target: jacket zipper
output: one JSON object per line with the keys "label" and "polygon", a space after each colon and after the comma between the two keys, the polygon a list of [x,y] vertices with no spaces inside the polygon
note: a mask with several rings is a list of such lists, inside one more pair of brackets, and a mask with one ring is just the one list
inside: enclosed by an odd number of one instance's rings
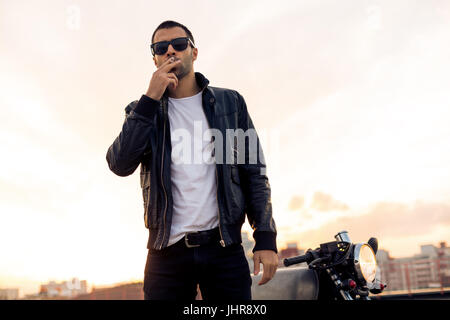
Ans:
{"label": "jacket zipper", "polygon": [[[223,237],[221,229],[220,210],[219,206],[218,193],[218,186],[219,182],[217,170],[217,165],[215,162],[216,185],[216,196],[217,208],[219,224],[219,232],[221,240],[219,242],[223,248],[224,246],[225,248],[225,242],[223,239]],[[210,128],[212,128],[211,124],[208,118],[205,113],[206,118]],[[215,150],[214,153],[215,155]]]}
{"label": "jacket zipper", "polygon": [[165,197],[165,207],[163,217],[164,224],[163,229],[163,233],[162,240],[160,245],[160,249],[161,251],[164,241],[165,237],[166,219],[166,215],[168,203],[167,195],[163,179],[164,157],[165,137],[166,126],[165,107],[165,101],[164,99],[163,106],[163,124],[164,122],[163,129],[163,144],[162,148],[161,169],[161,182],[162,184]]}
{"label": "jacket zipper", "polygon": [[[219,180],[218,182],[217,166],[216,168],[215,166],[216,178],[216,198],[218,209],[219,228],[220,238],[221,238],[220,243],[222,247],[225,247],[225,242],[224,242],[221,230],[220,213],[219,205],[218,194],[218,186]],[[216,164],[214,165],[216,166]]]}

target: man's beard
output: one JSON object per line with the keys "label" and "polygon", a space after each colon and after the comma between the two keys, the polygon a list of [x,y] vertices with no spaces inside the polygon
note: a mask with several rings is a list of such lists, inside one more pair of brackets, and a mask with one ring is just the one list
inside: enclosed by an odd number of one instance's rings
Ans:
{"label": "man's beard", "polygon": [[177,76],[178,80],[180,80],[186,76],[188,74],[189,74],[192,68],[192,64],[188,59],[186,62],[189,65],[185,66],[183,59],[182,62],[174,71],[175,75]]}

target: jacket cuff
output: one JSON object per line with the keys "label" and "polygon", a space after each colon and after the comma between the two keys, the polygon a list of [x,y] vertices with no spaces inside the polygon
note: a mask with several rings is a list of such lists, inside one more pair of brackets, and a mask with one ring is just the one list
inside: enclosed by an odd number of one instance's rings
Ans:
{"label": "jacket cuff", "polygon": [[255,245],[252,251],[253,253],[258,250],[272,250],[276,253],[278,253],[277,249],[276,240],[276,234],[275,232],[267,231],[256,231],[252,234],[255,240]]}
{"label": "jacket cuff", "polygon": [[135,112],[141,115],[145,116],[149,118],[153,118],[157,111],[160,104],[160,102],[151,98],[146,95],[142,95],[135,108],[134,111]]}

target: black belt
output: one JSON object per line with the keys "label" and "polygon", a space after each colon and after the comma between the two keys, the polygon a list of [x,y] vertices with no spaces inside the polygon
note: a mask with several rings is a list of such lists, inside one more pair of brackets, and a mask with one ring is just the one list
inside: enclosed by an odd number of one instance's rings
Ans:
{"label": "black belt", "polygon": [[216,227],[216,228],[208,230],[191,232],[186,233],[184,238],[186,247],[190,248],[192,247],[196,247],[207,244],[215,242],[219,243],[220,239],[220,236],[219,227]]}

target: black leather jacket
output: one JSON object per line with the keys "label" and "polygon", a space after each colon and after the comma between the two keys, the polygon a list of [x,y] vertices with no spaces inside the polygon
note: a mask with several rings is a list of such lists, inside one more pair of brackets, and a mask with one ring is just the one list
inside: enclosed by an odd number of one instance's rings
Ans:
{"label": "black leather jacket", "polygon": [[[155,100],[145,95],[129,104],[125,109],[126,115],[121,132],[107,151],[106,158],[110,169],[119,176],[127,176],[132,174],[140,164],[140,180],[143,194],[145,226],[149,229],[148,249],[161,249],[167,246],[170,234],[173,202],[171,190],[171,149],[170,126],[167,110],[168,93],[167,89],[160,101]],[[245,149],[246,160],[244,164],[229,164],[225,161],[216,164],[217,193],[219,228],[222,247],[241,242],[241,229],[246,214],[254,232],[255,246],[252,250],[273,250],[277,253],[276,240],[276,226],[272,217],[271,190],[265,171],[262,149],[259,152],[256,164],[248,164],[248,145]],[[236,91],[227,89],[208,86],[209,82],[201,73],[195,72],[195,78],[202,91],[202,105],[210,127],[218,130],[226,137],[226,129],[235,129],[240,128],[245,131],[250,128],[254,128],[243,97]],[[224,156],[228,146],[223,140]]]}

